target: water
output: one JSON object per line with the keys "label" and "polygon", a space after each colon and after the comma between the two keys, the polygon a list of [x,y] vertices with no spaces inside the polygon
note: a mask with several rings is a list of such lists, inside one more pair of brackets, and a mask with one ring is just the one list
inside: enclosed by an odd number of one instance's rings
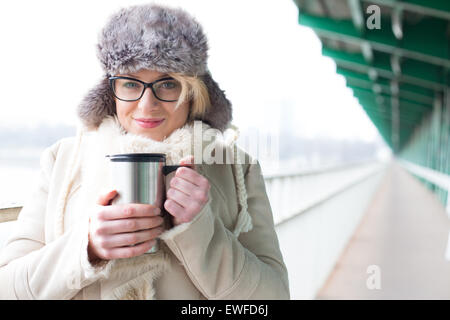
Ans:
{"label": "water", "polygon": [[40,169],[40,158],[43,148],[18,148],[16,149],[0,150],[0,208],[5,207],[22,206],[26,200],[30,197],[34,189],[36,188]]}
{"label": "water", "polygon": [[39,173],[39,169],[16,166],[10,166],[8,167],[0,167],[0,175],[1,179],[0,186],[0,208],[13,206],[22,205],[32,192],[36,185]]}

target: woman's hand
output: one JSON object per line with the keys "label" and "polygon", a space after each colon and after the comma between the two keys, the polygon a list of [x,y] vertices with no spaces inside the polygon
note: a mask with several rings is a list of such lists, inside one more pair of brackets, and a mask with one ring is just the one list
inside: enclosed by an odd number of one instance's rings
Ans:
{"label": "woman's hand", "polygon": [[[182,223],[189,222],[199,213],[208,201],[210,185],[208,180],[196,171],[193,164],[192,168],[184,167],[177,168],[175,176],[170,180],[170,187],[167,192],[167,199],[164,204],[164,208],[173,216],[173,221],[174,225],[178,225]],[[193,163],[193,156],[189,158],[181,161],[180,164],[188,164]]]}
{"label": "woman's hand", "polygon": [[90,218],[89,235],[88,256],[91,263],[100,260],[107,260],[119,258],[127,258],[140,255],[151,249],[156,243],[156,239],[163,231],[163,219],[160,215],[160,209],[154,206],[147,204],[125,204],[111,205],[111,201],[116,197],[118,191],[114,190],[106,194],[100,196],[98,200],[99,207]]}

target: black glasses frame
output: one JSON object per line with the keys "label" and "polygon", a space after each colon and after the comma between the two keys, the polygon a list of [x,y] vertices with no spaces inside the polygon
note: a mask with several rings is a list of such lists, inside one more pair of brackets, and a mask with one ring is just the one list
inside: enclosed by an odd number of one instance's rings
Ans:
{"label": "black glasses frame", "polygon": [[[155,97],[159,100],[165,102],[173,102],[178,101],[178,99],[174,100],[166,100],[159,98],[155,91],[153,87],[156,83],[163,81],[170,80],[175,80],[175,79],[171,77],[167,77],[156,80],[152,82],[147,83],[142,81],[141,80],[129,77],[121,76],[111,76],[113,77],[109,77],[109,81],[110,87],[114,96],[118,99],[122,101],[130,102],[137,101],[142,98],[143,95],[146,89],[149,88],[151,89]],[[119,98],[116,94],[114,88],[114,80],[116,80],[117,79],[125,79],[135,81],[141,83],[144,87],[141,94],[138,99],[128,100]]]}

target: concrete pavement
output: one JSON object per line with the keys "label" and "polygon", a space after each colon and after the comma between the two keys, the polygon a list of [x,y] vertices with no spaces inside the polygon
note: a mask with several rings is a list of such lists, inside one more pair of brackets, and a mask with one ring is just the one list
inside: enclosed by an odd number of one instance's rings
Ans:
{"label": "concrete pavement", "polygon": [[450,229],[450,222],[442,205],[431,192],[399,165],[394,162],[391,165],[360,224],[328,279],[317,295],[316,299],[450,299],[450,261],[445,259]]}

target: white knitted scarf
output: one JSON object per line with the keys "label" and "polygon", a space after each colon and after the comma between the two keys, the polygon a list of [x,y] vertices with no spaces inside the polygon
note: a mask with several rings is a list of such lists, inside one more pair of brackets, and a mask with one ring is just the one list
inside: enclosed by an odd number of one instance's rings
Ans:
{"label": "white knitted scarf", "polygon": [[[80,179],[82,185],[80,206],[79,210],[88,214],[92,208],[84,205],[96,203],[98,195],[110,190],[112,186],[109,173],[109,161],[105,156],[110,154],[131,153],[166,153],[166,164],[179,164],[180,159],[193,154],[195,163],[211,163],[211,159],[205,159],[204,149],[205,145],[204,136],[209,131],[208,145],[217,144],[231,147],[234,151],[233,173],[235,177],[237,194],[240,211],[233,232],[237,236],[242,232],[246,232],[252,229],[251,218],[247,210],[247,197],[242,166],[238,163],[243,152],[235,144],[238,134],[236,126],[231,130],[234,134],[223,137],[218,135],[211,137],[215,130],[202,121],[196,121],[192,124],[188,124],[176,130],[162,141],[156,141],[143,136],[127,133],[120,124],[116,116],[111,116],[105,118],[97,130],[92,132],[87,132],[82,128],[78,129],[73,156],[58,199],[55,228],[55,237],[61,236],[72,222],[66,221],[64,216],[70,193],[76,179]],[[110,294],[101,298],[110,299],[154,299],[155,295],[152,282],[163,272],[167,269],[169,259],[165,250],[161,250],[157,253],[128,259],[118,259],[109,261],[103,273],[105,278],[113,279],[114,287],[109,290]],[[201,128],[202,139],[198,139],[196,131],[194,139],[194,128]],[[82,155],[80,151],[82,143],[86,144]],[[201,150],[197,154],[194,150]],[[199,154],[203,159],[198,159]]]}

